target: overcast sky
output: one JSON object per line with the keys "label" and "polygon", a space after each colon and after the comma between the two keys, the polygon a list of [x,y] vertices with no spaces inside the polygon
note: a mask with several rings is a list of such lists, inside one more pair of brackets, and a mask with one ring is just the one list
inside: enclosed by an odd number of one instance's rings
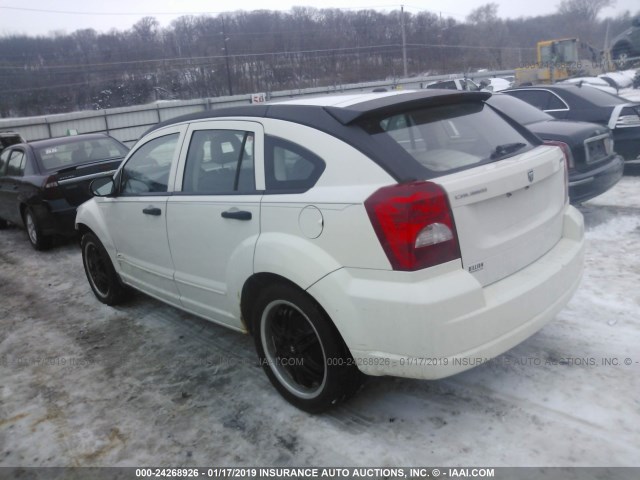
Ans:
{"label": "overcast sky", "polygon": [[[0,35],[19,33],[33,36],[58,31],[72,32],[78,29],[91,28],[103,32],[113,29],[124,30],[129,28],[143,16],[155,16],[162,26],[166,26],[175,18],[182,15],[208,13],[212,15],[240,8],[247,11],[256,9],[289,10],[293,5],[321,8],[343,8],[346,2],[311,0],[273,0],[269,1],[247,0],[227,2],[212,0],[108,0],[104,2],[83,2],[79,0],[0,0]],[[407,11],[415,13],[426,10],[453,17],[461,21],[474,9],[489,2],[491,0],[457,0],[453,2],[409,0],[404,4]],[[498,13],[502,18],[550,14],[555,12],[561,0],[542,0],[526,1],[526,8],[520,1],[494,0],[500,5]],[[381,10],[399,9],[400,3],[369,0],[349,0],[349,9],[371,8]],[[639,0],[617,0],[615,7],[604,10],[601,15],[610,16],[629,10],[634,13],[640,10]]]}

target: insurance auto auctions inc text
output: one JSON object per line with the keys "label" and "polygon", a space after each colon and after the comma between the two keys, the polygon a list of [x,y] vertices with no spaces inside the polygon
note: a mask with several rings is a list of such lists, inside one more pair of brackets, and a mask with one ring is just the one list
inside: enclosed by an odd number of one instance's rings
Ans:
{"label": "insurance auto auctions inc text", "polygon": [[495,477],[495,470],[492,468],[448,468],[444,469],[430,468],[259,468],[257,473],[259,477],[294,478],[382,478],[416,478],[463,477]]}

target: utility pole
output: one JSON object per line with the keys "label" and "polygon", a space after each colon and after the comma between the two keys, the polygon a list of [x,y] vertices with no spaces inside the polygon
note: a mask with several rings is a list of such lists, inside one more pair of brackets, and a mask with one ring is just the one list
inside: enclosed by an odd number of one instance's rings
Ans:
{"label": "utility pole", "polygon": [[446,70],[446,57],[444,52],[443,41],[444,29],[442,19],[442,12],[439,12],[439,25],[440,29],[439,40],[440,45],[439,52],[441,59],[442,66],[442,70],[441,73],[444,73]]}
{"label": "utility pole", "polygon": [[405,27],[404,8],[401,4],[401,24],[402,44],[403,66],[404,78],[408,77],[407,61],[406,48],[406,38]]}
{"label": "utility pole", "polygon": [[224,44],[225,58],[227,75],[229,95],[233,97],[233,92],[231,76],[230,69],[230,61],[229,57],[228,42],[229,38],[227,37],[225,27],[224,16],[221,15],[222,29],[222,35]]}

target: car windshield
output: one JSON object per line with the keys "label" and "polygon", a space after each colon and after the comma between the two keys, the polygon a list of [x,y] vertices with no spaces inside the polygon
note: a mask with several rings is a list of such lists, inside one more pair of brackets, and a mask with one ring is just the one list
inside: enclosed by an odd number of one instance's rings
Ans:
{"label": "car windshield", "polygon": [[401,147],[415,159],[424,169],[426,178],[466,169],[521,153],[534,147],[531,142],[497,113],[482,102],[475,101],[411,110],[368,121],[362,126],[377,140],[383,142],[393,142]]}
{"label": "car windshield", "polygon": [[527,125],[538,122],[553,120],[554,117],[519,99],[508,95],[500,94],[496,94],[489,98],[486,102],[513,119],[523,125]]}
{"label": "car windshield", "polygon": [[117,141],[108,137],[98,138],[85,139],[81,138],[75,139],[64,138],[58,143],[47,142],[46,146],[38,147],[34,147],[36,155],[43,169],[48,171],[57,170],[89,162],[94,162],[114,158],[124,157],[128,151],[126,147]]}

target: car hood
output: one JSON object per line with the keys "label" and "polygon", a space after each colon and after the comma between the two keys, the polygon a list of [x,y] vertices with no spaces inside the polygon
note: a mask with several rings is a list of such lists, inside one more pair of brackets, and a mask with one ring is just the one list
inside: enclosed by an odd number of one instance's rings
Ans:
{"label": "car hood", "polygon": [[557,140],[562,141],[570,145],[575,144],[582,144],[585,139],[601,134],[608,133],[609,128],[593,123],[577,121],[559,120],[549,120],[527,124],[526,127],[544,140]]}

